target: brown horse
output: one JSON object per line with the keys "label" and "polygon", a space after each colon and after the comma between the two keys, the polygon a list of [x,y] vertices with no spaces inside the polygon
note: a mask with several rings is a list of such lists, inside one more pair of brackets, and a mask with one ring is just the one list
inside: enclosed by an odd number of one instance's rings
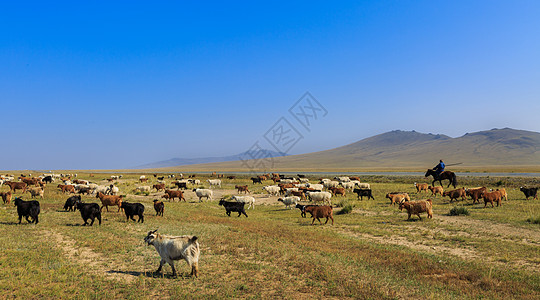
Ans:
{"label": "brown horse", "polygon": [[440,174],[437,177],[437,173],[432,169],[428,169],[425,174],[425,177],[432,176],[433,176],[434,179],[432,183],[432,186],[434,186],[435,181],[439,181],[440,185],[443,186],[442,184],[442,180],[449,180],[449,183],[447,187],[447,188],[452,184],[456,189],[457,183],[457,179],[455,173],[450,171],[445,171]]}

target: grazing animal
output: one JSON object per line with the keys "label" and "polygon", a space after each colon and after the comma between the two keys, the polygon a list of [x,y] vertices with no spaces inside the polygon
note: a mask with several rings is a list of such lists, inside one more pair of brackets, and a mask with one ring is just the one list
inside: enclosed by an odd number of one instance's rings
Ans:
{"label": "grazing animal", "polygon": [[240,186],[241,185],[235,185],[236,190],[237,188],[238,193],[245,192],[246,194],[251,192],[249,190],[248,188],[248,185],[244,185]]}
{"label": "grazing animal", "polygon": [[151,191],[151,187],[149,186],[138,186],[137,188],[136,186],[136,191],[143,192],[149,192]]}
{"label": "grazing animal", "polygon": [[306,216],[306,210],[304,210],[308,207],[315,206],[317,205],[306,205],[296,204],[295,207],[296,208],[300,209],[301,213],[301,215],[304,219]]}
{"label": "grazing animal", "polygon": [[364,195],[365,196],[368,197],[368,201],[371,197],[371,199],[375,200],[373,196],[372,195],[372,190],[370,189],[359,189],[355,188],[353,191],[353,193],[356,193],[358,199],[363,200]]}
{"label": "grazing animal", "polygon": [[174,201],[174,198],[178,198],[179,199],[178,201],[184,200],[185,203],[186,201],[186,199],[185,199],[182,191],[180,190],[176,190],[178,191],[166,189],[165,192],[169,197],[168,199]]}
{"label": "grazing animal", "polygon": [[430,184],[424,183],[417,183],[415,182],[414,184],[417,190],[417,193],[419,193],[423,191],[427,192],[429,185]]}
{"label": "grazing animal", "polygon": [[[67,199],[64,206],[64,210],[69,211],[75,211],[78,203],[81,203],[81,196],[79,195],[75,195],[77,196],[72,196]],[[99,209],[99,206],[98,207]]]}
{"label": "grazing animal", "polygon": [[49,176],[45,176],[42,180],[42,182],[47,183],[51,183],[55,180],[54,179],[52,176],[48,175]]}
{"label": "grazing animal", "polygon": [[281,202],[286,206],[286,208],[292,209],[291,205],[293,205],[294,203],[295,207],[300,200],[300,197],[296,196],[287,196],[289,197],[278,198],[277,202],[278,201]]}
{"label": "grazing animal", "polygon": [[209,179],[207,180],[206,180],[209,184],[211,188],[215,186],[219,186],[221,189],[221,180],[219,179]]}
{"label": "grazing animal", "polygon": [[537,195],[537,193],[538,187],[531,188],[521,187],[520,186],[520,191],[523,192],[526,198],[527,201],[529,197],[534,197],[532,198],[538,200]]}
{"label": "grazing animal", "polygon": [[56,187],[59,188],[62,192],[63,193],[69,192],[71,193],[75,193],[75,189],[73,185],[64,185],[60,184]]}
{"label": "grazing animal", "polygon": [[255,203],[255,198],[250,196],[232,196],[232,199],[238,202],[240,202],[248,204],[248,205],[247,209],[252,208],[254,209]]}
{"label": "grazing animal", "polygon": [[174,184],[177,188],[178,189],[187,189],[187,182],[182,182],[176,181],[178,182],[174,182]]}
{"label": "grazing animal", "polygon": [[262,184],[262,179],[258,177],[252,177],[251,179],[253,183],[253,184],[258,183]]}
{"label": "grazing animal", "polygon": [[408,220],[410,219],[411,215],[417,215],[421,221],[421,218],[420,213],[422,213],[426,212],[428,216],[428,218],[432,218],[433,216],[432,207],[432,203],[431,199],[427,199],[427,200],[408,201],[400,203],[399,209],[402,211],[404,207],[407,211],[408,213]]}
{"label": "grazing animal", "polygon": [[444,190],[442,186],[441,187],[437,186],[438,187],[428,186],[428,189],[432,192],[432,196],[440,195],[443,196]]}
{"label": "grazing animal", "polygon": [[390,205],[400,204],[407,201],[410,201],[410,197],[409,197],[408,193],[389,193],[384,197],[390,199],[391,202]]}
{"label": "grazing animal", "polygon": [[343,188],[351,190],[355,188],[356,187],[356,183],[354,182],[340,182],[340,184]]}
{"label": "grazing animal", "polygon": [[227,179],[231,179],[231,180],[236,178],[236,176],[227,176]]}
{"label": "grazing animal", "polygon": [[231,212],[238,212],[238,217],[239,217],[243,214],[247,217],[248,217],[245,211],[244,207],[245,203],[241,202],[232,202],[226,201],[222,198],[219,202],[219,205],[224,207],[226,210],[226,214],[230,217]]}
{"label": "grazing animal", "polygon": [[160,273],[164,264],[167,263],[172,267],[172,275],[176,277],[176,270],[174,266],[174,261],[184,259],[191,268],[191,275],[197,277],[199,276],[198,264],[200,253],[200,247],[196,236],[170,236],[158,234],[156,230],[148,232],[148,233],[144,240],[148,245],[153,245],[161,258],[160,265],[156,272],[156,273]]}
{"label": "grazing animal", "polygon": [[213,191],[209,189],[193,189],[193,193],[194,191],[199,199],[199,202],[202,202],[202,198],[206,198],[208,200],[212,200],[213,198]]}
{"label": "grazing animal", "polygon": [[308,187],[316,190],[320,190],[322,191],[324,187],[324,185],[322,184],[311,184],[311,182],[308,186]]}
{"label": "grazing animal", "polygon": [[486,192],[483,194],[483,198],[485,203],[484,208],[486,207],[489,202],[494,208],[494,203],[492,202],[496,202],[498,207],[502,205],[501,200],[502,200],[502,196],[500,192],[498,191],[494,191],[492,192]]}
{"label": "grazing animal", "polygon": [[334,187],[330,187],[329,189],[332,193],[334,196],[339,195],[346,196],[346,189],[344,188]]}
{"label": "grazing animal", "polygon": [[26,191],[31,194],[31,198],[34,198],[39,196],[42,200],[43,199],[44,191],[44,189],[40,187],[41,188],[31,188]]}
{"label": "grazing animal", "polygon": [[330,206],[311,206],[304,208],[305,212],[309,212],[312,216],[313,220],[311,225],[314,225],[314,221],[317,219],[320,223],[322,225],[320,218],[326,218],[326,220],[325,224],[327,224],[329,219],[333,220],[332,221],[332,225],[334,225],[333,212],[332,207]]}
{"label": "grazing animal", "polygon": [[14,193],[16,193],[17,190],[22,190],[22,193],[25,193],[27,188],[27,184],[23,182],[17,182],[7,181],[3,183],[10,187],[10,191]]}
{"label": "grazing animal", "polygon": [[12,192],[10,191],[6,192],[0,192],[0,197],[1,195],[4,204],[9,204],[11,202],[12,196]]}
{"label": "grazing animal", "polygon": [[273,195],[278,195],[278,194],[280,191],[281,190],[279,186],[278,186],[272,185],[274,186],[266,186],[262,188],[270,194]]}
{"label": "grazing animal", "polygon": [[138,217],[138,222],[144,223],[144,212],[145,208],[143,204],[139,203],[129,203],[124,201],[123,203],[122,201],[121,208],[125,210],[124,211],[126,215],[127,221],[131,220],[135,221],[134,216],[137,215]]}
{"label": "grazing animal", "polygon": [[437,176],[437,173],[432,169],[428,169],[425,174],[425,177],[432,176],[433,176],[433,179],[432,186],[434,186],[435,181],[439,181],[440,185],[443,186],[442,184],[442,180],[449,180],[449,185],[448,183],[447,189],[451,184],[455,189],[458,184],[457,182],[457,178],[454,172],[448,171],[444,171]]}
{"label": "grazing animal", "polygon": [[370,189],[370,184],[366,183],[355,182],[356,186],[359,188],[366,189]]}
{"label": "grazing animal", "polygon": [[104,206],[108,212],[108,206],[118,206],[118,212],[120,211],[122,202],[122,195],[118,196],[114,195],[106,195],[100,192],[96,193],[96,198],[99,198],[102,203],[101,209],[101,211]]}
{"label": "grazing animal", "polygon": [[314,202],[318,202],[327,203],[331,205],[331,200],[332,194],[329,192],[307,192],[307,194],[310,200]]}
{"label": "grazing animal", "polygon": [[164,190],[165,190],[165,184],[163,183],[159,184],[155,184],[151,187],[154,189],[154,187],[157,191]]}
{"label": "grazing animal", "polygon": [[[14,204],[17,208],[18,217],[20,225],[22,221],[22,217],[25,217],[28,223],[33,223],[37,224],[39,222],[38,217],[40,210],[40,203],[35,200],[29,201],[25,201],[18,197],[14,200]],[[30,222],[29,218],[33,219]]]}
{"label": "grazing animal", "polygon": [[119,188],[115,186],[112,183],[107,189],[105,193],[105,194],[112,195],[117,195],[119,191]]}
{"label": "grazing animal", "polygon": [[462,199],[462,200],[466,200],[466,192],[464,188],[459,188],[461,189],[450,190],[452,191],[446,191],[443,193],[443,197],[449,196],[448,197],[450,198],[450,202],[453,202],[453,200],[457,200],[460,196]]}
{"label": "grazing animal", "polygon": [[300,191],[290,191],[289,194],[291,196],[296,196],[301,198],[299,199],[305,200],[306,196],[305,198],[305,194],[304,192],[299,190]]}
{"label": "grazing animal", "polygon": [[501,197],[504,198],[505,201],[508,201],[508,195],[505,189],[506,188],[503,188],[495,190],[498,191],[501,193]]}
{"label": "grazing animal", "polygon": [[487,189],[486,187],[480,187],[476,188],[466,189],[466,196],[470,196],[473,201],[473,205],[474,204],[477,202],[479,202],[479,199],[482,198]]}
{"label": "grazing animal", "polygon": [[156,216],[162,216],[163,218],[164,208],[164,204],[163,202],[156,199],[153,200],[154,206],[154,208],[156,212]]}
{"label": "grazing animal", "polygon": [[[83,222],[84,220],[83,226],[89,225],[91,226],[93,225],[96,218],[98,219],[99,225],[101,225],[101,210],[98,203],[85,203],[79,202],[76,204],[76,208],[80,211]],[[90,219],[92,223],[88,224],[88,223],[88,219]]]}

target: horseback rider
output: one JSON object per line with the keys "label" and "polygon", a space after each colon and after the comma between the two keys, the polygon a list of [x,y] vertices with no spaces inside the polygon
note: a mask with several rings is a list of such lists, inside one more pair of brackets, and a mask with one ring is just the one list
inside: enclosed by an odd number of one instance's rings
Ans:
{"label": "horseback rider", "polygon": [[444,171],[445,165],[442,159],[440,161],[433,169],[436,173],[436,175],[438,178],[440,174]]}

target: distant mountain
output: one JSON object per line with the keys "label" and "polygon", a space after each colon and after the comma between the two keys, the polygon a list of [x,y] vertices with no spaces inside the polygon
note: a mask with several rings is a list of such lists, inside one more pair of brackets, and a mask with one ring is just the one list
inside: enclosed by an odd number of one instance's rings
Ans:
{"label": "distant mountain", "polygon": [[253,151],[248,150],[239,154],[227,156],[219,157],[191,158],[172,158],[172,159],[145,164],[134,168],[135,169],[146,169],[161,168],[178,166],[185,165],[201,164],[234,161],[247,160],[258,157],[274,157],[285,156],[288,154],[265,149]]}
{"label": "distant mountain", "polygon": [[[318,152],[274,158],[274,170],[343,170],[376,169],[421,169],[432,167],[442,158],[447,164],[459,163],[459,167],[490,166],[540,166],[540,133],[508,128],[503,128],[471,133],[455,138],[439,134],[427,134],[414,131],[403,131],[397,130],[373,136],[345,146]],[[205,170],[209,169],[239,171],[244,168],[237,162],[232,161],[220,163],[190,166],[191,170]]]}

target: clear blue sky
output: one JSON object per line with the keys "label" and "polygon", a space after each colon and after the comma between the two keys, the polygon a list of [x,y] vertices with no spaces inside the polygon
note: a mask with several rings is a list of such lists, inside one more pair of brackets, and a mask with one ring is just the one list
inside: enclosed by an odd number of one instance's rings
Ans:
{"label": "clear blue sky", "polygon": [[290,151],[294,154],[333,148],[377,134],[396,129],[447,134],[455,137],[470,132],[503,127],[540,131],[540,1],[286,1],[278,3],[234,2],[230,4],[194,1],[179,4],[175,1],[107,1],[88,4],[73,2],[10,1],[0,4],[0,102],[2,131],[0,169],[124,168],[175,157],[200,157],[236,154],[250,148],[308,90],[328,111],[327,116],[312,125],[311,132],[300,131],[305,137]]}

